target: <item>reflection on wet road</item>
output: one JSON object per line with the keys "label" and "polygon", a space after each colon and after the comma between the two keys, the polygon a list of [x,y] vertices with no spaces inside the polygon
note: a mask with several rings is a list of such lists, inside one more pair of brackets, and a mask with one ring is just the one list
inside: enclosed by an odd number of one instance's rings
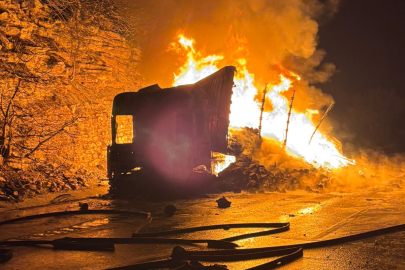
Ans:
{"label": "reflection on wet road", "polygon": [[[140,232],[155,232],[183,228],[228,223],[291,222],[291,229],[284,233],[235,241],[244,248],[262,247],[295,244],[339,237],[404,223],[403,215],[405,208],[405,192],[399,189],[394,190],[370,190],[349,194],[338,193],[326,194],[318,194],[301,192],[256,194],[224,194],[228,200],[232,201],[232,207],[225,209],[218,209],[215,200],[223,195],[211,195],[205,198],[160,202],[137,199],[130,201],[93,199],[81,200],[89,203],[91,209],[137,210],[151,212],[154,220]],[[13,259],[2,266],[3,269],[103,269],[133,264],[158,259],[168,258],[175,245],[149,244],[140,245],[116,245],[115,252],[77,251],[64,251],[41,247],[15,247]],[[399,232],[347,244],[304,251],[304,257],[280,269],[405,269],[405,232]],[[96,215],[67,217],[46,218],[1,226],[0,239],[45,239],[49,240],[66,237],[129,237],[144,220],[140,218],[117,216]],[[0,212],[0,220],[32,214],[70,210],[78,210],[78,201],[73,202],[62,202],[58,204],[12,211]],[[244,233],[260,231],[262,229],[231,229],[199,232],[178,236],[187,239],[221,239]],[[245,269],[267,261],[267,259],[251,261],[226,263],[229,269]],[[163,213],[166,204],[174,204],[177,210],[173,217],[168,217]],[[193,249],[207,249],[194,245]]]}

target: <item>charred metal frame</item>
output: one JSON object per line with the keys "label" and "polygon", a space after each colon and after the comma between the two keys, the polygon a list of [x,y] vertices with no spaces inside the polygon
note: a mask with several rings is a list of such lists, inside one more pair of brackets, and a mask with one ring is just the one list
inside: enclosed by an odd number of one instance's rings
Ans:
{"label": "charred metal frame", "polygon": [[[151,175],[156,178],[173,183],[185,183],[193,177],[193,168],[203,165],[210,171],[212,152],[227,153],[229,118],[234,75],[236,68],[232,66],[227,66],[194,84],[162,89],[157,84],[141,89],[137,92],[127,92],[119,94],[114,98],[112,111],[111,124],[112,143],[107,149],[108,176],[113,190],[124,177],[138,180],[137,178],[147,179]],[[120,115],[131,115],[133,120],[134,137],[131,143],[123,144],[116,143],[117,130],[116,117]]]}

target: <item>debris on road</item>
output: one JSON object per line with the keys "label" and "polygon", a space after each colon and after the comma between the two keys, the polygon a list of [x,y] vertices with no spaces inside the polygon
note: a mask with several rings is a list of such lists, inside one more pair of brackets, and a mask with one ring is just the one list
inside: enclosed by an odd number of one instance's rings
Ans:
{"label": "debris on road", "polygon": [[226,208],[230,207],[231,203],[232,202],[228,201],[223,195],[223,197],[217,200],[216,201],[218,205],[218,208]]}
{"label": "debris on road", "polygon": [[172,217],[175,213],[177,209],[173,204],[168,204],[170,205],[166,205],[164,211],[164,212],[168,217]]}
{"label": "debris on road", "polygon": [[[84,187],[88,187],[92,184],[95,184],[102,176],[92,172],[82,169],[77,169],[67,166],[60,166],[56,167],[51,164],[47,165],[39,166],[34,171],[15,170],[12,168],[4,165],[0,174],[0,201],[20,202],[28,198],[32,198],[42,194],[65,192],[72,190],[77,190]],[[56,198],[54,203],[63,202]],[[62,197],[61,196],[60,200],[67,199]]]}

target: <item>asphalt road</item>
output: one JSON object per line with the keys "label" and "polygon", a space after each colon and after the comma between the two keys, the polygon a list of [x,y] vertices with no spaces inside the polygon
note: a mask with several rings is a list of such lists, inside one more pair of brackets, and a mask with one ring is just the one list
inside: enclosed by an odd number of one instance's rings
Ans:
{"label": "asphalt road", "polygon": [[[232,194],[210,195],[205,198],[157,202],[144,199],[124,200],[84,199],[79,201],[89,203],[91,209],[140,210],[152,213],[153,221],[141,232],[154,232],[180,228],[227,223],[258,222],[291,222],[291,227],[289,231],[274,235],[242,240],[235,242],[245,248],[296,244],[319,240],[334,238],[405,223],[405,192],[398,186],[387,187],[364,190],[349,194],[338,193],[322,194],[298,192],[255,194]],[[128,265],[152,260],[168,258],[175,245],[151,244],[137,245],[116,245],[115,252],[75,251],[54,250],[48,247],[13,247],[14,253],[10,261],[0,266],[3,269],[104,269]],[[317,249],[304,250],[304,257],[279,268],[284,269],[405,269],[405,232],[399,232],[350,243]],[[67,237],[131,237],[132,233],[143,220],[141,218],[100,215],[86,216],[47,218],[1,226],[0,240],[13,239],[45,240]],[[55,211],[78,210],[78,200],[62,203],[0,212],[0,221],[14,217]],[[257,230],[258,229],[233,229],[196,233],[180,236],[189,239],[219,239]],[[259,260],[225,263],[229,269],[246,269],[270,260]],[[231,207],[226,209],[219,209],[215,201],[223,195],[232,202]],[[166,204],[174,204],[177,210],[173,217],[168,217],[163,213]]]}

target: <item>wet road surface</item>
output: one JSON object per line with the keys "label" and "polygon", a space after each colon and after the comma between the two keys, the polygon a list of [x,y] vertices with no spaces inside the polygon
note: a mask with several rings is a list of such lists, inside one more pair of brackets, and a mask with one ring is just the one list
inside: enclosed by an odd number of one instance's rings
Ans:
{"label": "wet road surface", "polygon": [[[334,238],[405,223],[405,192],[395,186],[386,188],[370,189],[352,193],[338,193],[322,194],[298,192],[255,194],[232,194],[210,195],[204,198],[157,202],[143,199],[136,199],[129,201],[120,200],[84,199],[79,201],[89,203],[89,209],[104,209],[125,210],[150,212],[154,220],[140,232],[155,232],[183,228],[227,223],[260,222],[291,222],[291,227],[289,231],[274,235],[240,240],[235,243],[245,248],[287,245]],[[100,251],[71,251],[55,250],[51,247],[13,247],[13,258],[8,262],[0,266],[3,269],[105,269],[161,259],[169,258],[174,245],[152,244],[139,244],[137,245],[116,245],[114,252]],[[377,237],[350,243],[317,249],[305,250],[302,258],[280,268],[281,269],[405,269],[405,232],[398,232]],[[130,217],[102,215],[84,216],[46,218],[1,226],[0,235],[1,240],[49,240],[66,237],[129,237],[145,219],[138,217]],[[20,216],[59,211],[78,210],[78,200],[51,205],[0,212],[0,221]],[[255,231],[260,229],[230,229],[195,233],[178,236],[187,239],[218,239]],[[225,263],[229,269],[246,269],[270,260],[270,259]],[[223,195],[232,202],[231,208],[219,209],[215,201]],[[163,213],[166,204],[174,204],[177,210],[173,217],[168,217]],[[197,247],[182,246],[188,248],[206,250],[205,246]]]}

